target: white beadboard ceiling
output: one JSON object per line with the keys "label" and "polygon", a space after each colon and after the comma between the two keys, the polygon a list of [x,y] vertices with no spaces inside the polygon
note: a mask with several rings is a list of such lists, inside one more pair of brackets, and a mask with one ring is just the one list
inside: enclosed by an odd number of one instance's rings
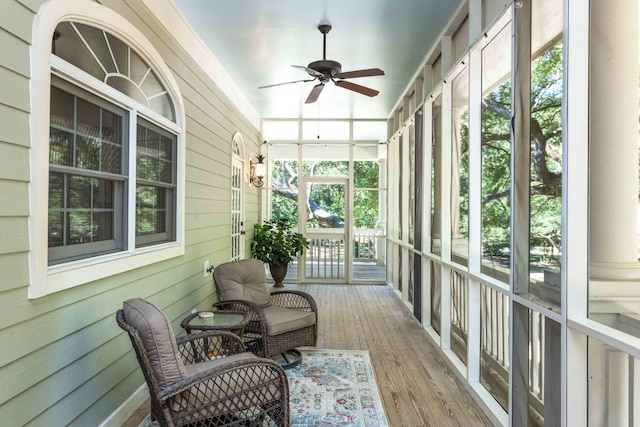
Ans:
{"label": "white beadboard ceiling", "polygon": [[[463,0],[321,0],[315,1],[287,0],[172,0],[233,81],[262,118],[349,118],[386,119],[451,19]],[[323,38],[317,27],[321,22],[329,22],[333,27],[327,36],[327,58],[342,63],[342,71],[372,68],[384,69],[385,76],[354,78],[349,81],[381,91],[379,95],[371,98],[336,86],[331,83],[327,84],[317,103],[305,105],[305,101],[315,82],[299,83],[257,90],[258,86],[310,78],[304,71],[290,67],[294,65],[307,66],[310,62],[322,59]]]}

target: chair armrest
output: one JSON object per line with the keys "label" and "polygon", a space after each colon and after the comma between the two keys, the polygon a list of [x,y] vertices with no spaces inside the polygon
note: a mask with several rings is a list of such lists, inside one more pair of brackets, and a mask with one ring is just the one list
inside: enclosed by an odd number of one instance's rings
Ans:
{"label": "chair armrest", "polygon": [[266,318],[263,311],[261,307],[254,303],[250,301],[246,300],[226,300],[228,301],[218,302],[213,304],[211,308],[216,308],[224,310],[247,311],[251,311],[252,315],[250,321],[251,322],[259,322],[266,325]]}
{"label": "chair armrest", "polygon": [[174,423],[176,419],[191,422],[195,421],[204,414],[215,414],[225,407],[226,411],[235,412],[269,403],[281,406],[282,419],[289,420],[289,389],[287,377],[283,369],[275,361],[256,357],[219,365],[172,384],[159,392],[157,396],[164,409],[173,413]]}
{"label": "chair armrest", "polygon": [[305,292],[293,290],[286,290],[284,291],[276,291],[271,294],[272,303],[277,306],[303,311],[308,311],[317,313],[317,306],[313,297],[309,294]]}
{"label": "chair armrest", "polygon": [[[255,303],[245,300],[228,300],[226,301],[218,302],[213,304],[211,308],[226,310],[247,311],[251,311],[251,317],[249,323],[246,327],[243,339],[245,342],[254,341],[258,335],[260,340],[267,336],[267,324],[266,317],[262,308]],[[262,343],[258,348],[250,348],[258,356],[264,357],[267,355],[266,348],[265,349],[266,343]]]}
{"label": "chair armrest", "polygon": [[224,301],[217,302],[212,305],[212,308],[223,310],[240,311],[251,311],[256,312],[261,311],[261,308],[253,302],[246,300],[228,300]]}
{"label": "chair armrest", "polygon": [[226,356],[239,353],[246,351],[241,338],[233,333],[225,331],[211,330],[179,337],[176,341],[180,354],[185,364],[190,364],[202,362],[208,360],[210,356]]}

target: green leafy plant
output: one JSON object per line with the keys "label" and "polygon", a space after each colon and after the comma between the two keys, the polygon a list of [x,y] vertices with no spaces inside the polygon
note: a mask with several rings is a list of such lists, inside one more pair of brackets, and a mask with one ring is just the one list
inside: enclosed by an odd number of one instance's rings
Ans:
{"label": "green leafy plant", "polygon": [[264,262],[274,266],[287,265],[299,255],[303,253],[304,249],[308,247],[308,240],[301,234],[294,231],[290,228],[290,222],[285,219],[279,219],[277,220],[265,221],[264,224],[254,224],[254,238],[251,244],[251,250],[252,256]]}

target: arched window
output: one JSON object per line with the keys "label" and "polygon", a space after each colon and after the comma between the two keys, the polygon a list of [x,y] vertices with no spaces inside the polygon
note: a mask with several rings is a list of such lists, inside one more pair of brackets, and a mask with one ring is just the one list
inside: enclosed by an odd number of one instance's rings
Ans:
{"label": "arched window", "polygon": [[114,88],[148,108],[170,120],[175,121],[173,104],[163,84],[159,80],[154,71],[134,49],[107,31],[80,23],[67,21],[59,23],[54,32],[52,42],[52,53],[106,84]]}
{"label": "arched window", "polygon": [[[35,69],[32,85],[33,123],[33,144],[32,165],[36,179],[32,184],[32,222],[33,274],[31,278],[30,297],[34,298],[184,253],[183,231],[183,106],[176,82],[155,49],[135,27],[109,9],[94,3],[79,5],[71,0],[56,0],[44,5],[37,16],[34,32],[33,64],[44,64]],[[43,244],[43,231],[47,236],[47,246]]]}

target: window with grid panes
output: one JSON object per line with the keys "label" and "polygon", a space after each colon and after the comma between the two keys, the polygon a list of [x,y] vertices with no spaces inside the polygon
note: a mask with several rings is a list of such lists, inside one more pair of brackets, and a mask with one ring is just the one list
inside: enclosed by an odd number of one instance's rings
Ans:
{"label": "window with grid panes", "polygon": [[[95,79],[95,86],[85,89],[66,76],[58,77],[56,72],[51,78],[49,154],[48,264],[52,265],[122,251],[175,241],[177,214],[177,133],[160,124],[167,120],[175,122],[174,108],[167,91],[152,69],[131,47],[106,31],[79,23],[63,22],[56,27],[52,43],[53,53]],[[119,92],[114,96],[110,89]]]}

